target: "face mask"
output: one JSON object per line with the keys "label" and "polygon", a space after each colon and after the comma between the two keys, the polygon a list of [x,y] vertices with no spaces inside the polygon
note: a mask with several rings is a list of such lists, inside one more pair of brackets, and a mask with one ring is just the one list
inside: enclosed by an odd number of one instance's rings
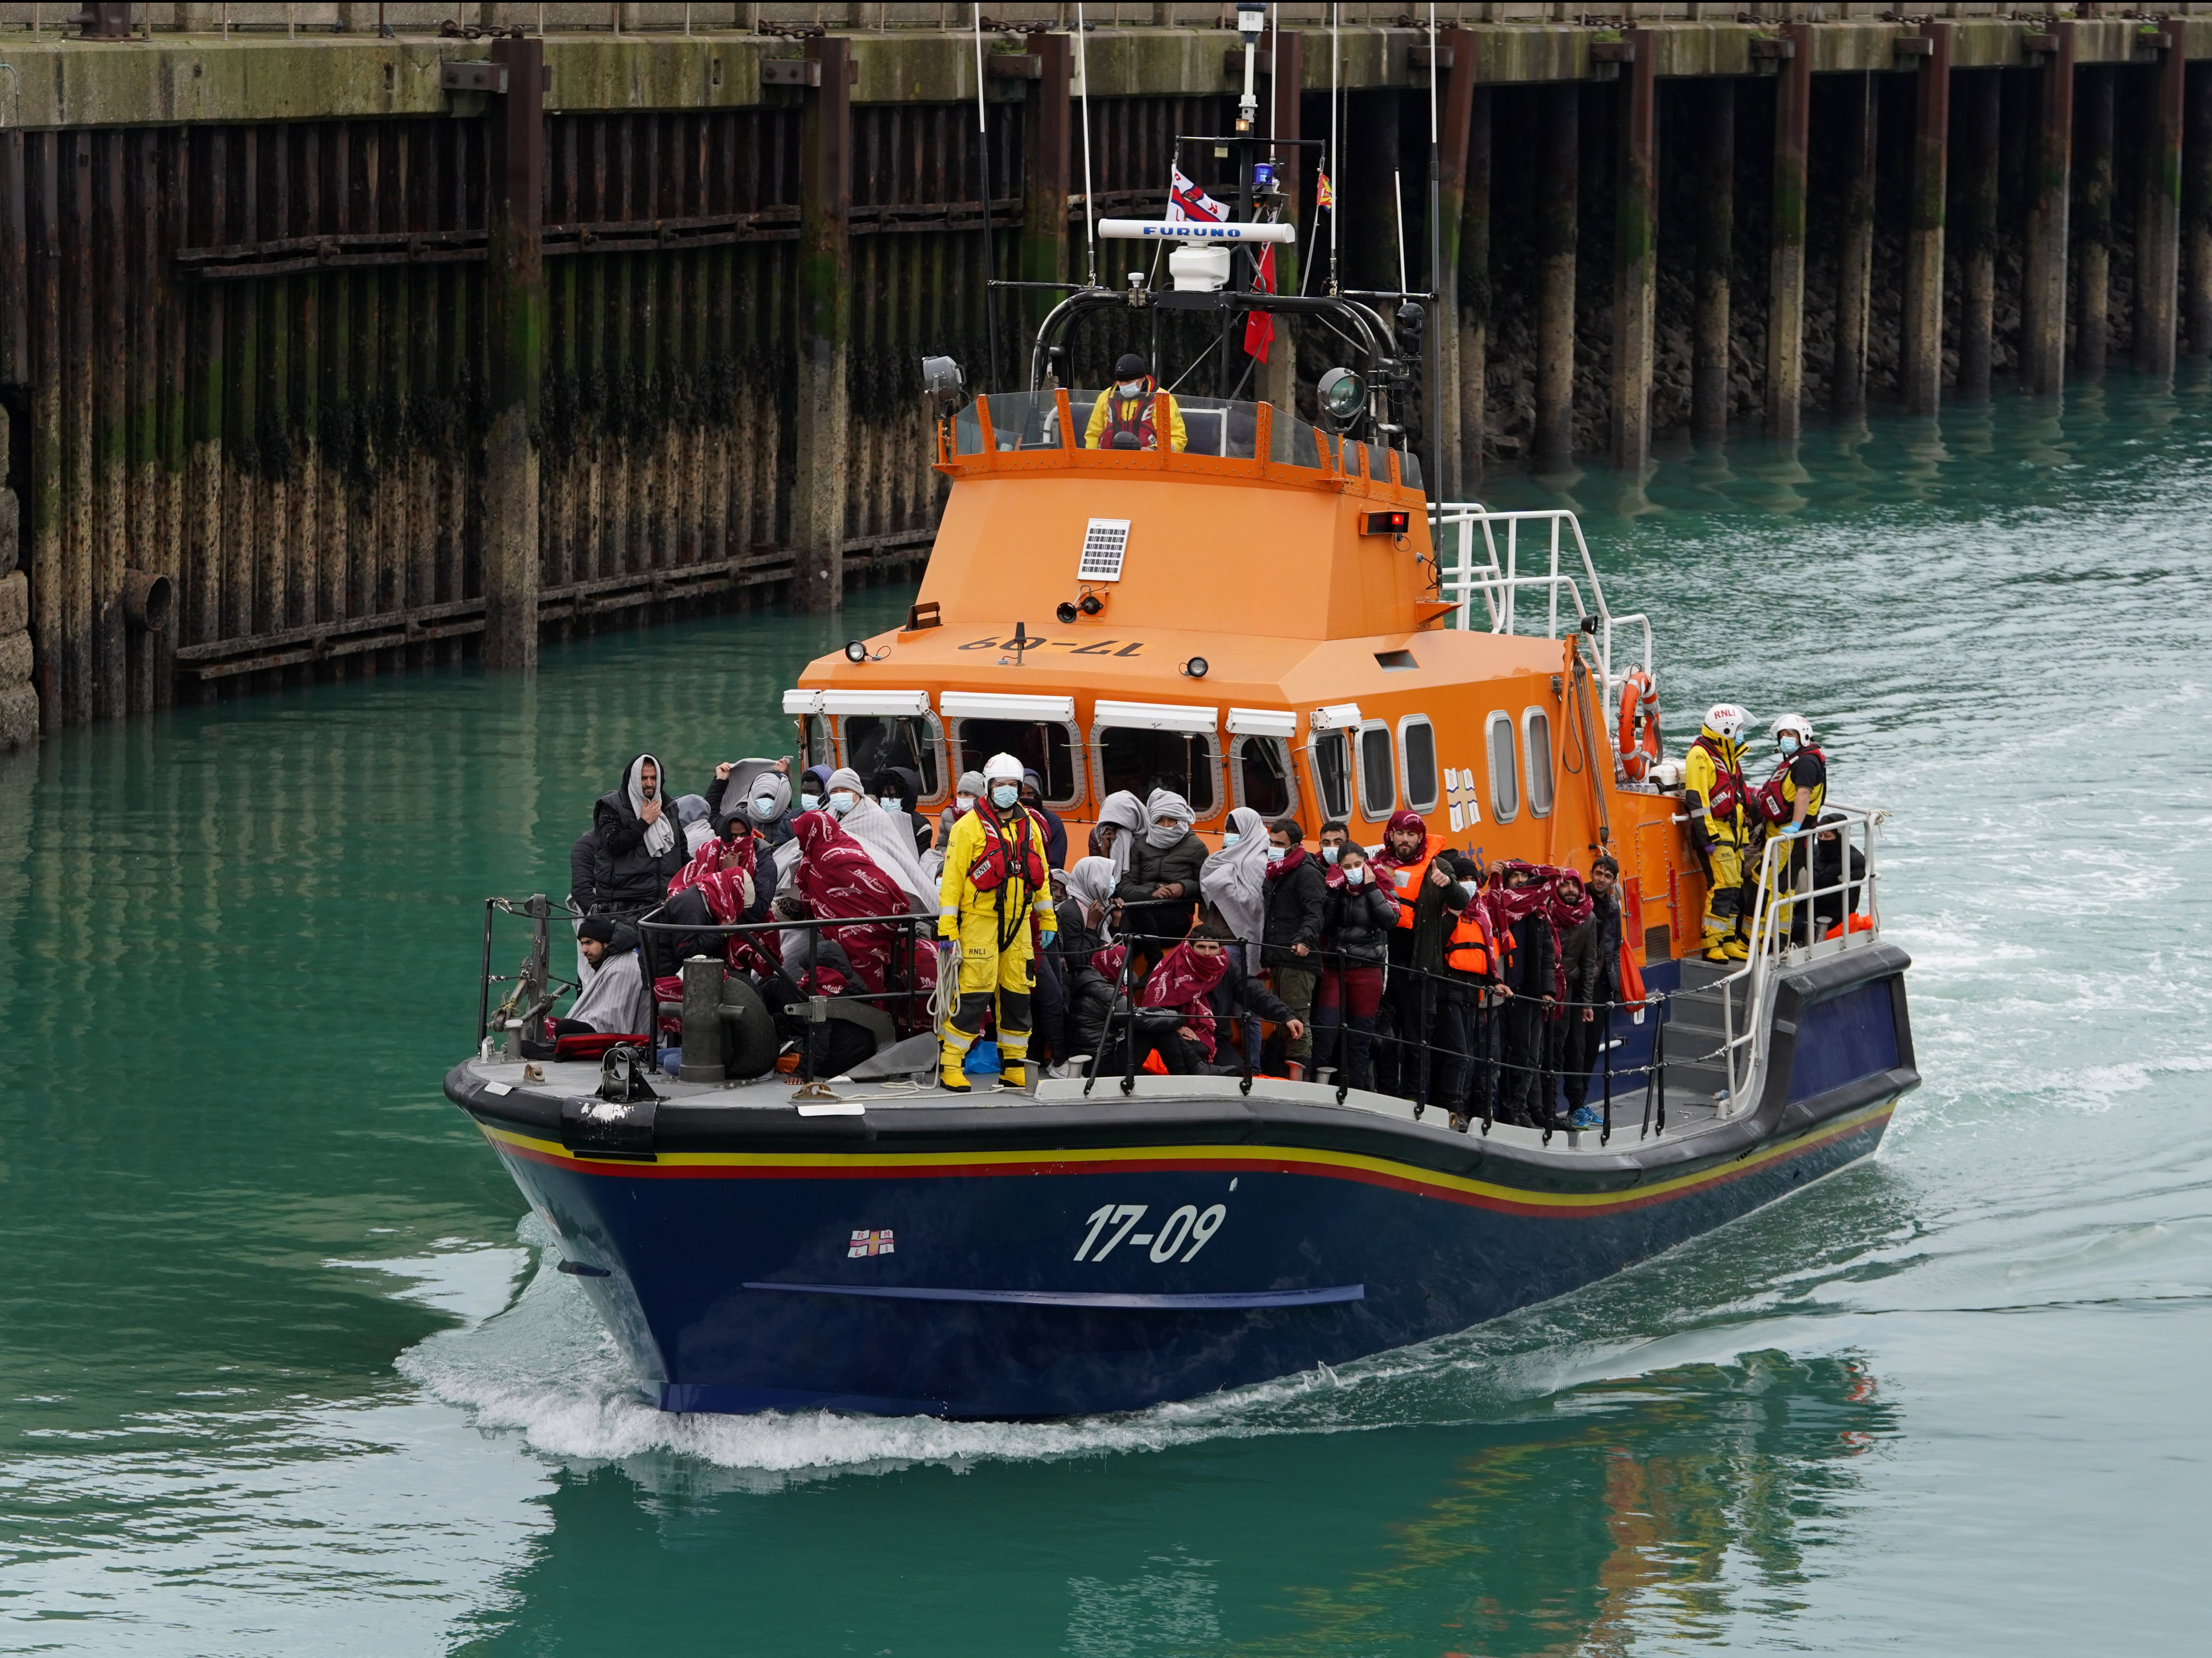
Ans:
{"label": "face mask", "polygon": [[800,796],[802,810],[810,811],[818,810],[822,803],[819,795],[807,792]]}
{"label": "face mask", "polygon": [[973,810],[976,804],[976,796],[963,793],[956,796],[956,804],[958,811],[963,814]]}
{"label": "face mask", "polygon": [[776,803],[774,796],[763,796],[755,798],[752,803],[752,815],[756,821],[765,823],[770,821],[776,814]]}
{"label": "face mask", "polygon": [[996,786],[992,791],[992,800],[1001,810],[1012,809],[1015,805],[1019,793],[1016,786],[1009,784]]}
{"label": "face mask", "polygon": [[1344,870],[1344,880],[1348,886],[1358,887],[1364,884],[1367,872],[1364,865],[1355,865]]}
{"label": "face mask", "polygon": [[1328,864],[1334,865],[1338,864],[1342,847],[1336,844],[1325,844],[1321,847],[1322,856]]}
{"label": "face mask", "polygon": [[1241,831],[1233,829],[1224,830],[1223,836],[1223,843],[1224,849],[1239,844],[1243,837]]}
{"label": "face mask", "polygon": [[1267,863],[1275,864],[1281,862],[1286,855],[1288,849],[1279,847],[1269,846],[1267,853]]}
{"label": "face mask", "polygon": [[1794,756],[1798,752],[1800,745],[1798,738],[1793,735],[1785,734],[1778,739],[1778,746],[1781,753],[1786,756]]}
{"label": "face mask", "polygon": [[878,804],[887,810],[902,811],[904,808],[900,796],[878,796]]}
{"label": "face mask", "polygon": [[1143,387],[1142,380],[1121,382],[1117,388],[1119,394],[1125,398],[1134,398],[1141,393]]}
{"label": "face mask", "polygon": [[1471,901],[1475,896],[1477,890],[1475,884],[1468,882],[1461,882],[1456,884],[1463,902]]}
{"label": "face mask", "polygon": [[857,796],[848,791],[834,791],[830,797],[830,808],[833,814],[842,817],[857,803]]}

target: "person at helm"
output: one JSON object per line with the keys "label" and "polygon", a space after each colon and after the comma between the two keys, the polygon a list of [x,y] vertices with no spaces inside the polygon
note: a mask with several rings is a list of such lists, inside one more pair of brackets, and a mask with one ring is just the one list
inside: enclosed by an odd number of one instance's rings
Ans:
{"label": "person at helm", "polygon": [[1045,827],[1018,801],[1024,767],[1018,759],[1004,753],[992,756],[982,770],[983,793],[974,810],[955,821],[948,840],[940,884],[939,933],[943,950],[959,945],[957,1005],[941,1034],[941,1084],[951,1092],[969,1091],[963,1062],[995,998],[1002,1088],[1025,1088],[1034,962],[1030,918],[1035,914],[1044,948],[1054,945],[1057,931],[1047,862]]}
{"label": "person at helm", "polygon": [[1703,920],[1703,943],[1706,960],[1716,962],[1742,960],[1748,957],[1742,890],[1743,860],[1747,841],[1747,790],[1741,770],[1743,733],[1749,717],[1741,707],[1723,703],[1711,707],[1685,762],[1683,794],[1690,838],[1707,879],[1707,898]]}
{"label": "person at helm", "polygon": [[[1155,386],[1144,358],[1134,352],[1123,354],[1115,365],[1116,383],[1099,394],[1090,416],[1084,440],[1085,447],[1157,449]],[[1182,452],[1188,444],[1186,424],[1178,403],[1170,394],[1168,399],[1172,450]]]}

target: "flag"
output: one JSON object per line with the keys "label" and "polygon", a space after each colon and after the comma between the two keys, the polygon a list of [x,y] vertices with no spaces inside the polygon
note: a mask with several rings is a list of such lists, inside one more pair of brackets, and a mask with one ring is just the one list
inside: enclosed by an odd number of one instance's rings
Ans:
{"label": "flag", "polygon": [[1317,169],[1318,179],[1316,203],[1318,207],[1333,210],[1336,204],[1332,183],[1324,167]]}
{"label": "flag", "polygon": [[895,1254],[894,1233],[891,1230],[856,1229],[851,1231],[848,1245],[848,1259]]}
{"label": "flag", "polygon": [[[1273,316],[1267,312],[1255,311],[1249,313],[1244,333],[1243,346],[1247,355],[1263,363],[1267,361],[1269,349],[1276,331]],[[1267,245],[1262,252],[1255,282],[1255,291],[1276,294],[1274,245]]]}
{"label": "flag", "polygon": [[1228,216],[1228,210],[1224,205],[1209,196],[1176,166],[1171,165],[1171,187],[1166,217],[1168,222],[1224,222]]}

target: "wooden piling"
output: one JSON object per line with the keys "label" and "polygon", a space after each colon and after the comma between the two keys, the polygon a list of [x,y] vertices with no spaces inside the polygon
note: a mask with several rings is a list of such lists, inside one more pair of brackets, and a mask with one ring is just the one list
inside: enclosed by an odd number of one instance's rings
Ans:
{"label": "wooden piling", "polygon": [[64,698],[63,652],[65,623],[63,544],[66,521],[64,441],[62,379],[61,232],[58,192],[61,155],[67,141],[61,133],[48,131],[27,136],[26,179],[30,205],[28,256],[31,375],[31,597],[36,683],[40,695],[42,731],[51,733],[68,723]]}
{"label": "wooden piling", "polygon": [[1632,30],[1627,35],[1633,55],[1619,85],[1620,156],[1616,190],[1614,251],[1613,377],[1611,431],[1613,464],[1624,470],[1640,471],[1649,459],[1656,295],[1657,214],[1656,98],[1656,40],[1652,30]]}
{"label": "wooden piling", "polygon": [[1782,63],[1778,81],[1773,139],[1773,175],[1770,252],[1765,412],[1765,429],[1770,436],[1790,440],[1801,434],[1803,387],[1803,337],[1808,177],[1813,39],[1808,24],[1787,25],[1782,33],[1795,50]]}
{"label": "wooden piling", "polygon": [[796,468],[792,500],[793,600],[800,610],[828,613],[842,608],[851,272],[850,213],[851,152],[850,43],[845,37],[823,36],[806,41],[806,59],[819,65],[820,84],[805,92],[800,131],[798,373]]}
{"label": "wooden piling", "polygon": [[1848,93],[1845,116],[1834,349],[1831,372],[1831,409],[1838,416],[1857,416],[1865,413],[1867,361],[1870,329],[1878,131],[1876,80],[1871,73],[1859,76]]}
{"label": "wooden piling", "polygon": [[2155,75],[2155,89],[2148,113],[2136,217],[2136,299],[2134,319],[2134,355],[2136,369],[2146,375],[2169,376],[2175,367],[2183,173],[2183,126],[2187,58],[2184,26],[2179,19],[2168,18]]}
{"label": "wooden piling", "polygon": [[[1439,32],[1439,46],[1452,59],[1438,88],[1439,120],[1437,201],[1440,285],[1436,319],[1437,359],[1442,380],[1439,404],[1443,425],[1438,448],[1443,476],[1436,485],[1439,499],[1463,499],[1472,493],[1480,470],[1466,465],[1466,383],[1470,369],[1464,352],[1468,343],[1460,273],[1466,224],[1469,161],[1480,50],[1478,38],[1472,31],[1454,27]],[[1482,372],[1479,344],[1472,371],[1478,378]]]}
{"label": "wooden piling", "polygon": [[1697,229],[1697,284],[1692,383],[1691,433],[1695,439],[1724,438],[1731,403],[1731,277],[1734,264],[1735,80],[1723,78],[1698,88],[1705,117],[1699,137],[1698,194],[1701,206]]}
{"label": "wooden piling", "polygon": [[507,71],[507,94],[490,99],[487,124],[489,180],[486,304],[490,361],[483,560],[485,625],[483,659],[487,668],[531,671],[538,664],[540,539],[540,414],[546,309],[543,256],[544,136],[542,39],[503,37],[492,43],[492,63]]}
{"label": "wooden piling", "polygon": [[1990,397],[1994,349],[1995,286],[2001,128],[2001,70],[1982,70],[1966,74],[1958,85],[1961,132],[1960,312],[1959,327],[1960,367],[1956,392],[1961,399],[1983,400]]}
{"label": "wooden piling", "polygon": [[[1073,129],[1073,36],[1040,29],[1027,35],[1027,51],[1040,61],[1041,78],[1030,85],[1024,115],[1024,205],[1018,264],[1022,280],[1043,282],[1070,281],[1070,262],[1082,263],[1085,256],[1080,246],[1072,249],[1068,222]],[[1033,332],[1062,296],[1048,291],[1029,290],[1022,312],[1029,319],[1028,331]]]}
{"label": "wooden piling", "polygon": [[1939,407],[1942,360],[1942,309],[1953,26],[1931,21],[1922,27],[1932,44],[1930,53],[1921,58],[1907,228],[1899,376],[1902,398],[1907,414],[1931,414]]}
{"label": "wooden piling", "polygon": [[2185,127],[2184,233],[2187,288],[2185,312],[2186,349],[2191,357],[2212,354],[2212,67],[2198,64],[2188,77],[2185,114]]}
{"label": "wooden piling", "polygon": [[1537,353],[1532,465],[1539,473],[1565,471],[1571,465],[1573,440],[1576,256],[1577,240],[1580,88],[1569,83],[1546,90],[1538,137],[1538,199],[1535,227],[1539,274]]}
{"label": "wooden piling", "polygon": [[2040,54],[2036,129],[2030,173],[2021,332],[2021,373],[2025,389],[2034,395],[2057,393],[2063,384],[2075,39],[2072,21],[2052,20],[2053,50]]}
{"label": "wooden piling", "polygon": [[2075,216],[2072,224],[2075,270],[2073,283],[2075,304],[2074,372],[2077,378],[2092,383],[2102,379],[2106,366],[2110,304],[2110,249],[2112,222],[2114,70],[2108,65],[2084,65],[2077,76],[2077,99]]}

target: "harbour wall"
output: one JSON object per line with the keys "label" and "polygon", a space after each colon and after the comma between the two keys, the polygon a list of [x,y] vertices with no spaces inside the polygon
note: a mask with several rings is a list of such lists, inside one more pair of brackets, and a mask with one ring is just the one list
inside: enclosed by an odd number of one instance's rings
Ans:
{"label": "harbour wall", "polygon": [[[526,668],[544,638],[775,598],[834,609],[848,585],[908,574],[926,551],[939,503],[916,367],[932,351],[1012,384],[1048,293],[983,290],[986,261],[1000,277],[1064,282],[1086,274],[1085,214],[1158,214],[1174,137],[1228,131],[1243,71],[1228,7],[1087,6],[1079,52],[1073,5],[992,6],[979,61],[970,9],[934,5],[95,5],[62,38],[63,8],[0,3],[0,406],[6,425],[0,576],[0,741],[216,694],[461,659]],[[1334,67],[1327,7],[1279,6],[1259,54],[1262,131],[1317,139],[1340,124],[1339,276],[1346,287],[1396,286],[1401,207],[1412,282],[1425,284],[1431,105],[1445,252],[1443,430],[1413,429],[1462,498],[1499,467],[1643,466],[1656,433],[1796,432],[1885,403],[1923,414],[2009,384],[2044,396],[2121,361],[2159,375],[2212,339],[2212,17],[2007,15],[1970,4],[1902,21],[1873,6],[1617,5],[1596,11],[1511,4],[1440,5],[1437,39],[1389,9],[1340,8]],[[1286,186],[1313,271],[1285,260],[1285,282],[1327,280],[1311,154]],[[1097,385],[1115,343],[1083,343],[1068,377]],[[1330,359],[1310,331],[1295,343],[1307,383]],[[1295,398],[1279,350],[1256,394]],[[1087,202],[1078,59],[1090,77]]]}

